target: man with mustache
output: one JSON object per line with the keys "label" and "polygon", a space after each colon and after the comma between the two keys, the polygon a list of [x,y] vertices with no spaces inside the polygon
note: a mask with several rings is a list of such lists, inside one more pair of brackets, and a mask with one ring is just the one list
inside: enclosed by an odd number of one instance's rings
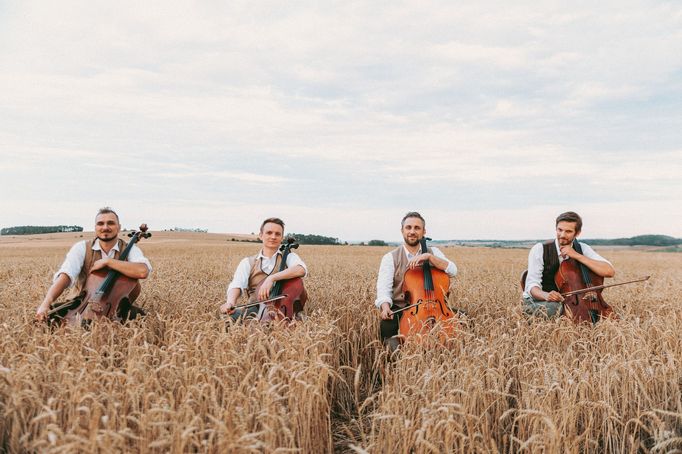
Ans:
{"label": "man with mustache", "polygon": [[427,253],[421,253],[420,241],[426,234],[424,218],[417,212],[408,212],[401,221],[401,232],[404,240],[404,244],[383,256],[381,263],[377,283],[377,297],[374,304],[380,311],[381,320],[380,329],[382,341],[394,352],[399,346],[399,340],[396,336],[399,330],[399,320],[403,313],[392,314],[394,310],[406,307],[405,297],[402,292],[402,288],[405,272],[409,269],[414,269],[427,261],[434,267],[447,273],[450,278],[454,278],[457,273],[457,266],[446,257],[441,251],[434,247],[428,247]]}
{"label": "man with mustache", "polygon": [[572,258],[584,265],[597,275],[604,277],[613,277],[616,273],[614,267],[585,243],[579,243],[582,252],[578,252],[574,247],[574,242],[581,233],[582,223],[581,217],[576,212],[566,212],[559,215],[556,219],[556,236],[554,240],[543,243],[537,243],[530,251],[528,261],[528,269],[523,296],[524,312],[529,315],[545,316],[551,318],[559,316],[563,313],[563,298],[557,288],[554,279],[561,263],[568,258]]}
{"label": "man with mustache", "polygon": [[[71,248],[60,268],[54,276],[53,282],[44,299],[37,309],[36,318],[39,322],[48,320],[48,312],[54,303],[66,289],[70,289],[67,298],[72,303],[65,306],[57,315],[62,316],[71,308],[77,307],[85,295],[85,283],[90,272],[103,269],[108,269],[117,271],[123,275],[135,279],[143,279],[147,278],[152,269],[149,261],[135,244],[132,248],[126,261],[118,260],[120,254],[128,244],[118,237],[121,228],[118,216],[111,208],[105,207],[100,209],[95,218],[95,239],[80,241]],[[141,289],[139,283],[130,296],[130,311],[124,314],[124,318],[134,318],[139,314],[145,314],[142,310],[131,305],[139,294]]]}

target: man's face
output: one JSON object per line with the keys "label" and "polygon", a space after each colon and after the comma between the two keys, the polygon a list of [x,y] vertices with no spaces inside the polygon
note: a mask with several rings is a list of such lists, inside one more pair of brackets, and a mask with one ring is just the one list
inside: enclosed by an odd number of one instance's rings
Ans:
{"label": "man's face", "polygon": [[580,232],[576,231],[577,222],[560,221],[556,227],[556,233],[559,244],[561,246],[572,244],[573,240],[578,237]]}
{"label": "man's face", "polygon": [[414,217],[410,217],[405,220],[401,229],[402,234],[405,242],[408,246],[416,246],[424,236],[426,233],[424,225],[421,219]]}
{"label": "man's face", "polygon": [[97,238],[101,241],[108,242],[117,239],[120,229],[120,225],[114,213],[105,213],[97,215],[95,222],[95,230]]}
{"label": "man's face", "polygon": [[259,239],[263,242],[264,246],[268,248],[273,249],[279,248],[282,242],[283,238],[283,228],[279,224],[273,223],[266,223],[259,234]]}

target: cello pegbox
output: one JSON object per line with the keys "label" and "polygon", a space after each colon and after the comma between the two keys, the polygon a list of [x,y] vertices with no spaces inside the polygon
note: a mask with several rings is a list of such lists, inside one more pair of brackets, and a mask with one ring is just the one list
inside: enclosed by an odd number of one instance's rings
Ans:
{"label": "cello pegbox", "polygon": [[139,232],[137,231],[133,231],[128,234],[128,237],[132,237],[136,235],[139,237],[144,238],[148,238],[152,236],[151,232],[148,232],[148,228],[147,224],[143,223],[144,224],[141,224],[139,228]]}
{"label": "cello pegbox", "polygon": [[285,250],[293,248],[294,249],[298,248],[298,243],[296,242],[296,238],[292,236],[288,236],[283,242],[280,246],[279,250],[282,252],[286,251]]}

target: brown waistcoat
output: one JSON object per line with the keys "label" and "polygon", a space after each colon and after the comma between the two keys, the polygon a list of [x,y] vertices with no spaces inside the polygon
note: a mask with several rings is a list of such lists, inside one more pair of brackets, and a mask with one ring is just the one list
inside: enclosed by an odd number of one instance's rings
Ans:
{"label": "brown waistcoat", "polygon": [[257,295],[255,291],[259,284],[271,274],[278,272],[281,263],[282,255],[277,253],[276,261],[272,271],[269,273],[265,273],[262,269],[262,265],[261,260],[258,259],[258,254],[248,258],[251,269],[248,282],[247,294],[249,303],[257,301]]}
{"label": "brown waistcoat", "polygon": [[559,291],[555,283],[555,276],[560,267],[560,263],[554,240],[552,240],[547,242],[543,243],[543,268],[541,285],[543,291],[547,292],[554,291]]}
{"label": "brown waistcoat", "polygon": [[[71,299],[82,296],[82,294],[85,290],[85,284],[91,268],[94,262],[102,258],[102,250],[95,251],[92,248],[96,240],[94,238],[90,243],[86,242],[86,251],[82,267],[76,281],[67,294],[66,298],[70,300]],[[123,240],[118,238],[118,251],[115,251],[114,256],[115,260],[119,258],[120,254],[128,244]]]}
{"label": "brown waistcoat", "polygon": [[[405,296],[402,290],[404,280],[404,276],[407,270],[409,260],[408,259],[403,246],[402,245],[391,252],[393,258],[394,268],[394,272],[392,294],[393,303],[396,307],[401,308],[405,306]],[[427,246],[427,252],[432,254],[432,248]]]}

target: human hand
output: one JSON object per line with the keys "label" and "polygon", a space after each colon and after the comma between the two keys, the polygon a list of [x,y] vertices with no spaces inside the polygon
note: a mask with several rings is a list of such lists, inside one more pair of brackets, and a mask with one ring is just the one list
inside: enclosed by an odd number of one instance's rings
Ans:
{"label": "human hand", "polygon": [[229,301],[220,306],[219,311],[222,313],[226,314],[234,307],[234,303]]}
{"label": "human hand", "polygon": [[393,319],[393,313],[392,313],[390,304],[387,302],[385,302],[381,304],[381,313],[380,315],[383,320],[388,320]]}
{"label": "human hand", "polygon": [[35,318],[37,321],[42,322],[46,320],[47,318],[47,314],[50,308],[50,302],[48,301],[43,301],[43,303],[41,303],[37,309],[36,313]]}
{"label": "human hand", "polygon": [[558,292],[556,291],[552,291],[547,294],[546,301],[557,302],[563,302],[564,300],[563,296]]}
{"label": "human hand", "polygon": [[91,272],[94,271],[100,270],[108,267],[109,263],[111,259],[107,257],[105,257],[94,262],[90,270]]}
{"label": "human hand", "polygon": [[270,294],[271,289],[274,284],[274,281],[270,276],[264,280],[261,284],[258,291],[258,300],[261,301],[268,299]]}
{"label": "human hand", "polygon": [[425,262],[430,260],[431,254],[429,253],[424,253],[416,256],[411,259],[408,263],[408,269],[413,269],[420,266]]}
{"label": "human hand", "polygon": [[566,245],[560,246],[560,253],[562,257],[566,258],[570,258],[577,259],[577,257],[581,255],[574,249],[572,244],[568,244],[570,245]]}

